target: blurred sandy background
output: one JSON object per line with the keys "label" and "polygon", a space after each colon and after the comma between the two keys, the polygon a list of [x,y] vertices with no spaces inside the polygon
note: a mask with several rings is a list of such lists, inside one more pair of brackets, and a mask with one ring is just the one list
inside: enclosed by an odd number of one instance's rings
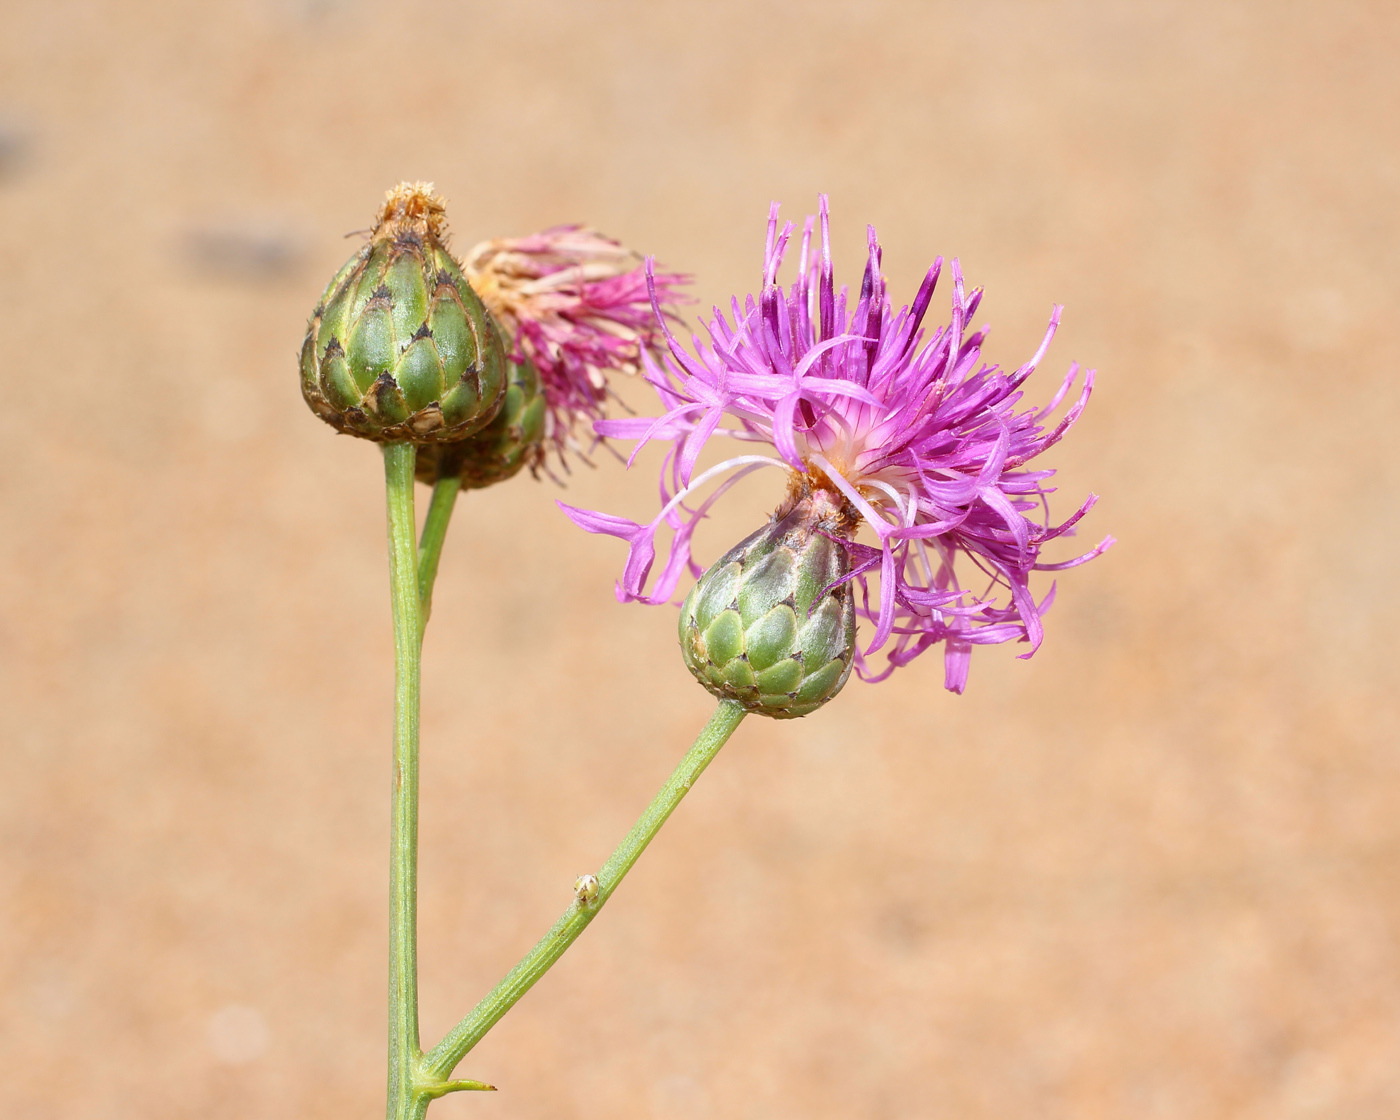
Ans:
{"label": "blurred sandy background", "polygon": [[[581,219],[698,276],[702,306],[757,284],[768,200],[798,218],[831,191],[839,277],[858,279],[866,221],[879,226],[896,299],[907,299],[934,254],[956,255],[988,291],[989,357],[1014,366],[1034,349],[1053,301],[1068,308],[1032,396],[1044,399],[1072,358],[1099,367],[1100,389],[1079,428],[1054,453],[1066,512],[1091,488],[1104,496],[1081,539],[1121,538],[1109,556],[1064,578],[1041,655],[1022,663],[1011,646],[976,652],[967,696],[945,694],[935,655],[800,722],[748,722],[582,942],[461,1067],[503,1090],[439,1101],[432,1117],[1347,1118],[1400,1117],[1400,761],[1396,749],[1397,284],[1400,280],[1400,15],[1391,3],[369,3],[364,0],[238,0],[221,4],[25,0],[7,5],[0,42],[0,376],[3,380],[0,569],[0,1114],[30,1118],[343,1118],[381,1115],[390,660],[380,457],[370,445],[331,433],[299,401],[294,365],[306,316],[389,184],[431,178],[450,199],[456,246]],[[630,824],[710,710],[676,655],[672,613],[614,603],[622,546],[572,529],[554,507],[557,488],[523,479],[463,501],[449,542],[426,651],[422,917],[425,1039],[434,1040],[537,938]],[[653,510],[653,474],[581,471],[563,497],[636,517]],[[775,500],[761,476],[699,539],[713,557]]]}

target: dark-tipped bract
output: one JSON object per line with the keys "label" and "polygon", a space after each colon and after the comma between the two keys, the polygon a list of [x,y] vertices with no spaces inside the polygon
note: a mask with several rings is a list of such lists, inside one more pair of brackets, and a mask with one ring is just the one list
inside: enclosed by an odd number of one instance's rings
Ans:
{"label": "dark-tipped bract", "polygon": [[445,208],[428,183],[403,183],[389,191],[369,239],[331,281],[311,317],[301,355],[301,384],[304,398],[317,415],[342,432],[382,442],[440,443],[458,441],[489,425],[503,402],[506,385],[506,357],[499,331],[445,244]]}
{"label": "dark-tipped bract", "polygon": [[749,712],[785,719],[808,715],[836,695],[846,683],[854,663],[856,614],[851,585],[846,579],[851,566],[839,535],[851,528],[849,511],[819,490],[778,511],[768,524],[725,554],[697,582],[682,606],[679,623],[680,644],[686,665],[705,688],[718,698],[740,703]]}

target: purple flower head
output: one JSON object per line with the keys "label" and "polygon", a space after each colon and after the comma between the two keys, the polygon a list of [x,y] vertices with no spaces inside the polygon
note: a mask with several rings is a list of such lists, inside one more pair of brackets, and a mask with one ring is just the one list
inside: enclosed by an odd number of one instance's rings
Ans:
{"label": "purple flower head", "polygon": [[[562,506],[581,528],[622,537],[631,546],[617,596],[652,604],[671,600],[683,570],[702,574],[690,553],[691,534],[715,501],[742,476],[771,464],[787,471],[789,491],[782,510],[820,489],[842,506],[853,529],[845,537],[860,617],[875,628],[867,646],[856,651],[856,670],[867,680],[879,680],[936,644],[944,644],[946,688],[964,690],[972,646],[1018,639],[1038,649],[1054,586],[1037,602],[1029,587],[1031,572],[1064,570],[1096,557],[1114,542],[1111,537],[1073,560],[1044,564],[1041,547],[1072,530],[1097,499],[1092,495],[1064,523],[1052,524],[1048,510],[1050,469],[1031,469],[1031,460],[1060,440],[1081,414],[1093,387],[1094,372],[1084,372],[1081,391],[1056,423],[1050,419],[1081,377],[1075,363],[1045,407],[1022,406],[1022,385],[1038,366],[1058,326],[1061,308],[1056,305],[1043,340],[1031,359],[1010,373],[980,361],[987,328],[967,333],[982,290],[966,291],[959,263],[952,260],[951,322],[929,330],[923,324],[944,264],[940,257],[928,271],[911,305],[892,311],[874,228],[869,228],[867,265],[857,297],[833,284],[826,196],[820,196],[820,254],[813,254],[813,217],[803,224],[796,281],[786,290],[776,281],[794,226],[779,226],[776,202],[768,219],[762,294],[731,301],[729,316],[717,309],[689,353],[655,309],[669,352],[643,362],[665,410],[658,418],[601,421],[595,427],[602,435],[634,439],[638,450],[653,439],[671,442],[661,478],[661,512],[648,524]],[[700,449],[717,433],[771,448],[774,454],[742,454],[696,475]],[[655,536],[663,524],[674,531],[667,561],[652,580]],[[887,663],[875,667],[870,658],[883,648]],[[702,500],[697,493],[723,478]],[[872,543],[854,539],[862,528]]]}
{"label": "purple flower head", "polygon": [[524,238],[490,240],[476,245],[465,258],[463,272],[514,343],[514,360],[530,359],[539,371],[547,407],[545,442],[563,459],[564,450],[586,453],[574,430],[580,417],[591,423],[602,418],[609,393],[608,372],[637,373],[644,353],[661,347],[665,320],[653,316],[654,306],[673,319],[687,277],[677,273],[657,273],[649,280],[640,256],[589,228],[564,224]]}

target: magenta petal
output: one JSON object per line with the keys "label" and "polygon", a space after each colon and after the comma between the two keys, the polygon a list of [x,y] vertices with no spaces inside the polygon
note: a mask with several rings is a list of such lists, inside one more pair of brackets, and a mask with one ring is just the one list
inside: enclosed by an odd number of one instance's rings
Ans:
{"label": "magenta petal", "polygon": [[681,445],[682,450],[679,462],[679,476],[682,484],[688,485],[691,479],[696,461],[706,442],[714,432],[723,414],[720,410],[716,409],[706,413],[698,423],[683,438]]}
{"label": "magenta petal", "polygon": [[628,540],[644,527],[628,519],[599,512],[585,510],[556,500],[556,504],[575,524],[589,532],[612,535]]}
{"label": "magenta petal", "polygon": [[963,693],[966,687],[970,665],[971,644],[963,638],[950,636],[945,641],[945,688],[949,691],[959,694]]}
{"label": "magenta petal", "polygon": [[615,536],[628,541],[629,549],[622,580],[618,589],[618,598],[622,601],[641,598],[646,580],[655,557],[654,537],[657,526],[655,522],[644,526],[624,518],[581,509],[556,500],[558,505],[575,524],[590,532]]}

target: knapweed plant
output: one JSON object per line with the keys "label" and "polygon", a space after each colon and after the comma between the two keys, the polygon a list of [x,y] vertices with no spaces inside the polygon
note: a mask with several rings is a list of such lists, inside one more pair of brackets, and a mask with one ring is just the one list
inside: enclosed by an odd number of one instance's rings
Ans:
{"label": "knapweed plant", "polygon": [[[675,333],[685,276],[666,272],[589,229],[563,225],[526,238],[485,241],[459,262],[447,248],[444,205],[427,183],[391,189],[365,245],[332,279],[310,320],[301,358],[302,393],[314,412],[340,431],[378,442],[384,451],[396,672],[390,884],[388,1120],[420,1119],[437,1096],[493,1086],[453,1076],[463,1057],[579,937],[747,713],[792,719],[813,713],[841,691],[852,673],[876,682],[941,644],[946,688],[964,691],[972,646],[1017,640],[1037,651],[1055,586],[1034,598],[1031,574],[1072,568],[1104,552],[1112,538],[1075,558],[1043,562],[1042,547],[1072,530],[1095,502],[1092,495],[1059,525],[1049,518],[1050,470],[1031,464],[1079,418],[1093,388],[1093,372],[1073,366],[1043,408],[1023,403],[1023,386],[1043,358],[1060,321],[1057,306],[1037,352],[1011,373],[981,361],[986,329],[969,331],[982,290],[967,291],[954,259],[950,321],[931,329],[925,323],[944,264],[936,259],[910,305],[893,310],[873,227],[859,293],[834,285],[826,198],[803,226],[794,281],[786,290],[777,280],[794,228],[769,212],[761,291],[716,310],[687,350]],[[658,794],[601,869],[578,879],[566,911],[530,952],[434,1047],[421,1047],[417,1009],[416,910],[420,655],[441,551],[458,492],[508,481],[525,468],[552,476],[608,439],[666,443],[660,508],[649,522],[559,505],[584,530],[621,537],[629,546],[617,597],[653,605],[672,604],[690,577],[678,621],[682,661],[718,702],[715,712]],[[691,540],[698,523],[736,481],[767,466],[781,472],[771,517],[704,570],[692,559]],[[609,373],[641,371],[660,397],[659,416],[608,419]],[[745,451],[697,473],[701,450],[716,435],[741,442]],[[433,487],[420,536],[415,515],[414,477]],[[658,533],[669,533],[666,561],[654,575]]]}

